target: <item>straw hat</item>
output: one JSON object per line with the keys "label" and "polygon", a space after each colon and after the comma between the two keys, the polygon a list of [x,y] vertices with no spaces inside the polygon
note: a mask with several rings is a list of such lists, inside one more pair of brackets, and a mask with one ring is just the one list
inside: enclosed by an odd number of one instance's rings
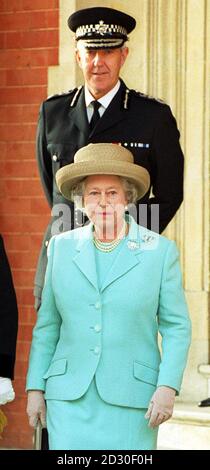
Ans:
{"label": "straw hat", "polygon": [[138,192],[138,200],[148,191],[150,184],[150,177],[148,172],[144,167],[134,164],[134,159],[132,153],[127,149],[120,145],[109,143],[97,143],[95,144],[90,144],[78,150],[74,157],[74,163],[65,166],[58,170],[56,174],[56,182],[59,189],[63,196],[67,199],[72,200],[72,189],[79,181],[88,176],[95,175],[112,175],[124,177],[134,183]]}

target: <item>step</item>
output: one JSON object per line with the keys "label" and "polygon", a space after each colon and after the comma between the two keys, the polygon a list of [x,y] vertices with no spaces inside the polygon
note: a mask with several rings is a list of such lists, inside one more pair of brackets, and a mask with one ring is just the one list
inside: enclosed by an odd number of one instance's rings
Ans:
{"label": "step", "polygon": [[176,403],[174,410],[173,417],[167,422],[162,424],[159,429],[158,444],[158,449],[183,450],[210,450],[210,407],[201,408],[195,403]]}

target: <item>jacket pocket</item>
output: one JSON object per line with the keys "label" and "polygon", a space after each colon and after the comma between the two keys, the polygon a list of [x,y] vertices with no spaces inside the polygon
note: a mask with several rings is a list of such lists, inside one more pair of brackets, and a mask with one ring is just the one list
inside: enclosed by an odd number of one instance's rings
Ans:
{"label": "jacket pocket", "polygon": [[66,371],[67,363],[67,359],[63,358],[63,359],[56,360],[51,363],[46,373],[44,374],[43,379],[46,379],[52,376],[55,376],[64,374]]}
{"label": "jacket pocket", "polygon": [[157,369],[154,369],[141,363],[137,361],[134,361],[134,377],[141,381],[155,386],[157,383],[158,377],[158,373],[159,373]]}

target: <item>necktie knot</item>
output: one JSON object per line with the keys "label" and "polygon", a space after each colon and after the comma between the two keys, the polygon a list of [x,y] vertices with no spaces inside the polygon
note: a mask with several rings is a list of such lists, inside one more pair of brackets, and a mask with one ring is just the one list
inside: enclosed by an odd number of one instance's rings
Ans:
{"label": "necktie knot", "polygon": [[91,103],[92,107],[93,105],[94,112],[98,110],[99,109],[101,105],[99,101],[95,100],[94,99]]}
{"label": "necktie knot", "polygon": [[100,118],[99,109],[101,105],[97,100],[95,100],[91,102],[91,104],[93,107],[93,113],[92,117],[90,121],[90,130],[91,132],[94,128],[97,122]]}

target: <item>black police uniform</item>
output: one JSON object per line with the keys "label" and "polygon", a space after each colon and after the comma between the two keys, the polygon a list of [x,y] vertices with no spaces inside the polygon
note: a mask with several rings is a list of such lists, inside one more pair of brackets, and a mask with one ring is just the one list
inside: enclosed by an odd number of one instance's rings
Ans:
{"label": "black police uniform", "polygon": [[0,377],[14,379],[14,369],[16,353],[16,347],[18,324],[18,310],[16,296],[11,271],[6,253],[2,236],[0,236],[0,307]]}
{"label": "black police uniform", "polygon": [[[61,211],[53,217],[45,235],[38,265],[35,282],[35,296],[40,299],[44,278],[47,259],[46,251],[48,242],[52,234],[65,230],[75,228],[74,220],[65,209],[69,206],[73,215],[73,204],[65,199],[59,192],[55,182],[55,174],[60,167],[73,162],[76,151],[87,144],[104,142],[119,143],[133,152],[135,163],[143,166],[149,171],[153,196],[149,198],[150,190],[138,204],[147,204],[148,212],[147,225],[150,229],[151,204],[159,204],[159,229],[161,233],[173,217],[181,203],[183,198],[183,155],[179,142],[179,132],[169,106],[164,103],[127,88],[122,79],[120,88],[91,133],[89,129],[83,87],[62,95],[56,95],[47,99],[42,105],[39,118],[37,138],[37,153],[39,170],[44,190],[50,207],[58,207]],[[55,206],[58,204],[64,204],[62,223],[59,227],[59,215],[62,215],[62,206]],[[50,232],[53,222],[53,233]],[[58,223],[57,228],[55,223],[56,219]],[[79,224],[83,222],[79,219]]]}

